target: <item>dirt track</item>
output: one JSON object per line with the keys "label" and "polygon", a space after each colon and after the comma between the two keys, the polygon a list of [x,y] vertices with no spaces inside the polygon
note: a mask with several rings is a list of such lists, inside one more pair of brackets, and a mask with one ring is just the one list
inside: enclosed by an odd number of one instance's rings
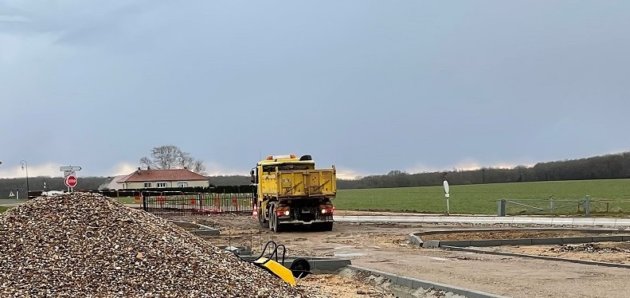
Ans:
{"label": "dirt track", "polygon": [[[352,259],[352,264],[374,269],[496,294],[514,297],[552,296],[565,297],[627,297],[630,293],[630,283],[627,278],[630,273],[630,269],[617,268],[500,256],[448,251],[437,249],[425,249],[411,246],[407,241],[407,234],[423,230],[438,228],[442,229],[450,227],[445,225],[397,224],[364,224],[336,223],[332,232],[322,232],[302,230],[293,230],[278,234],[259,228],[258,223],[250,217],[233,215],[214,215],[194,218],[196,222],[221,229],[222,236],[206,238],[215,245],[250,246],[255,250],[271,239],[286,246],[290,255],[327,256],[334,256]],[[338,284],[346,284],[350,292],[344,297],[382,297],[386,295],[374,288],[358,289],[361,283],[353,283],[342,277],[334,276],[318,278],[342,279]],[[627,259],[629,254],[627,251],[616,251],[617,258]],[[574,252],[576,258],[584,258],[584,252]],[[571,252],[563,251],[563,257],[571,257]],[[542,248],[550,252],[552,247]],[[467,227],[458,224],[457,228]],[[529,251],[535,247],[527,247]],[[323,284],[315,282],[315,286]]]}

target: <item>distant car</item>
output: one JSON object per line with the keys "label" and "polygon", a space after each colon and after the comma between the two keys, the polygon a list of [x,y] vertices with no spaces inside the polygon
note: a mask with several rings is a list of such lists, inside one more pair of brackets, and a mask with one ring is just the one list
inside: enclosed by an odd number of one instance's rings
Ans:
{"label": "distant car", "polygon": [[52,191],[42,192],[42,196],[52,196],[61,195],[65,193],[64,191],[50,190]]}

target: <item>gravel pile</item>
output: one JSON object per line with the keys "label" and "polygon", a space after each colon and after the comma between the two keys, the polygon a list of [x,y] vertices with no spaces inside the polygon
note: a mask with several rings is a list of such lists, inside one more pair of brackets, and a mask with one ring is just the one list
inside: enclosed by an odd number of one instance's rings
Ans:
{"label": "gravel pile", "polygon": [[0,215],[0,297],[39,297],[43,296],[66,297],[304,297],[304,292],[290,287],[278,278],[263,270],[190,234],[184,230],[162,219],[139,210],[133,210],[100,195],[76,193],[46,198],[38,198]]}
{"label": "gravel pile", "polygon": [[598,253],[626,253],[630,252],[630,250],[621,248],[604,246],[598,244],[589,243],[585,244],[569,245],[565,244],[551,248],[550,251],[555,252],[577,252]]}

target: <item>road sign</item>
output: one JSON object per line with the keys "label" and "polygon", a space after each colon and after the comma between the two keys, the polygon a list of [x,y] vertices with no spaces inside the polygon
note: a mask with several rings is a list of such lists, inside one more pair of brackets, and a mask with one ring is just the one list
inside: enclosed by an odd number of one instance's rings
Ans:
{"label": "road sign", "polygon": [[60,169],[60,171],[66,172],[67,171],[72,171],[72,172],[76,171],[80,171],[82,168],[79,166],[61,166]]}
{"label": "road sign", "polygon": [[64,180],[66,186],[72,188],[74,188],[77,184],[77,180],[76,176],[72,175],[71,175],[67,177],[66,176],[65,182]]}
{"label": "road sign", "polygon": [[445,195],[445,196],[447,199],[450,195],[450,188],[447,180],[445,180],[444,179],[443,184]]}
{"label": "road sign", "polygon": [[10,197],[14,197],[15,196],[13,192],[11,190],[9,196]]}
{"label": "road sign", "polygon": [[448,181],[445,179],[443,182],[444,192],[445,190],[446,208],[446,214],[449,215],[450,213],[449,199],[450,195],[450,189]]}

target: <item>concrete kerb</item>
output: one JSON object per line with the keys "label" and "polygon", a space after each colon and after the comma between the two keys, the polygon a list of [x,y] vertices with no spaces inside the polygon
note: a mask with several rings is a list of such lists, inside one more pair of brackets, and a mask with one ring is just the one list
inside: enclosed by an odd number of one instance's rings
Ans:
{"label": "concrete kerb", "polygon": [[537,259],[551,261],[561,261],[587,265],[594,265],[610,267],[630,269],[630,265],[626,264],[609,263],[592,261],[560,258],[545,256],[541,256],[522,254],[490,251],[483,250],[467,247],[441,246],[441,248],[449,250],[458,251],[477,253],[484,254],[527,258]]}
{"label": "concrete kerb", "polygon": [[562,240],[559,238],[534,238],[536,239],[531,239],[531,245],[555,245],[562,244]]}
{"label": "concrete kerb", "polygon": [[427,289],[431,289],[431,288],[453,293],[467,297],[476,298],[504,297],[498,295],[450,285],[430,281],[417,279],[380,271],[362,267],[352,265],[347,267],[352,270],[362,272],[373,275],[381,276],[390,280],[392,284],[413,289],[417,289],[422,288]]}
{"label": "concrete kerb", "polygon": [[[593,236],[593,242],[620,242],[624,241],[624,236]],[[630,236],[627,237],[630,238]]]}
{"label": "concrete kerb", "polygon": [[413,233],[410,233],[407,238],[412,245],[422,247],[423,243],[423,240],[419,237]]}
{"label": "concrete kerb", "polygon": [[[409,242],[415,245],[427,248],[436,248],[443,246],[468,247],[467,246],[481,247],[507,245],[530,245],[553,244],[569,244],[614,241],[618,242],[630,240],[630,235],[616,235],[596,236],[574,237],[540,238],[499,239],[465,240],[424,240],[420,237],[424,235],[441,234],[449,234],[465,232],[506,231],[514,231],[515,229],[508,228],[494,229],[485,228],[487,229],[471,229],[449,230],[437,230],[422,232],[412,233],[407,236]],[[577,231],[591,233],[619,233],[619,230],[598,228],[580,228],[576,229],[566,228],[529,228],[527,229],[518,229],[518,231]]]}
{"label": "concrete kerb", "polygon": [[220,235],[220,230],[209,227],[204,225],[198,224],[197,224],[199,228],[195,230],[192,230],[191,232],[196,235],[209,236],[215,236]]}
{"label": "concrete kerb", "polygon": [[[302,257],[307,260],[308,260],[311,266],[311,272],[315,274],[326,273],[336,273],[341,269],[351,265],[351,261],[348,259],[326,258],[308,257]],[[283,265],[290,267],[292,261],[287,260]]]}

